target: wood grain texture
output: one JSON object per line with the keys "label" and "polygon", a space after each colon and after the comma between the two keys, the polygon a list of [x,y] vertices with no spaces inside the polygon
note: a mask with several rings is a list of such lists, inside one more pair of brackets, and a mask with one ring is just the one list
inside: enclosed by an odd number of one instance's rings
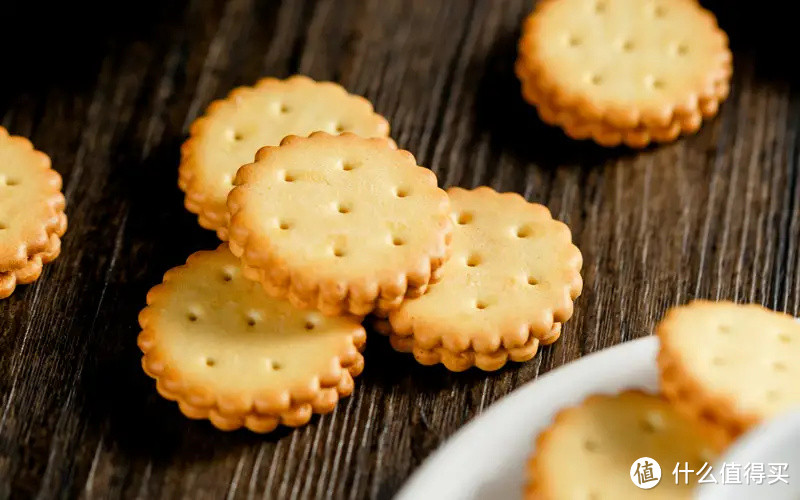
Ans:
{"label": "wood grain texture", "polygon": [[[719,115],[695,136],[638,153],[572,141],[537,120],[535,112],[522,102],[512,68],[520,22],[533,5],[527,0],[307,0],[268,2],[250,0],[167,2],[150,0],[128,7],[110,7],[111,2],[40,10],[30,5],[0,12],[16,43],[0,75],[0,124],[47,152],[64,178],[70,224],[59,260],[47,266],[41,279],[0,303],[0,498],[389,498],[440,443],[489,405],[518,386],[587,353],[649,334],[666,307],[698,297],[753,301],[797,315],[800,308],[800,168],[798,164],[800,101],[781,32],[779,2],[744,15],[736,3],[711,2],[735,47],[735,75],[731,96]],[[210,101],[266,75],[285,76],[297,72],[336,81],[369,98],[392,123],[394,139],[437,173],[443,186],[487,184],[545,204],[570,227],[584,257],[584,291],[559,342],[542,350],[533,361],[488,374],[475,371],[459,374],[417,365],[411,357],[393,352],[383,337],[370,335],[364,373],[357,381],[355,394],[307,427],[266,436],[215,431],[208,423],[184,420],[173,403],[162,400],[140,368],[136,317],[148,289],[195,250],[215,248],[215,237],[185,211],[176,184],[179,149],[189,126]],[[46,40],[24,35],[43,31],[54,34]]]}

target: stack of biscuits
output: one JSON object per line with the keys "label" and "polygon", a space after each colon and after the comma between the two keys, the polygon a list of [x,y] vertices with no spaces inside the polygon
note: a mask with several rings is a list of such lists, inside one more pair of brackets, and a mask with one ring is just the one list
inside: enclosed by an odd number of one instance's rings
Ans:
{"label": "stack of biscuits", "polygon": [[163,396],[176,402],[187,417],[209,419],[217,428],[268,432],[280,425],[297,426],[307,423],[313,413],[331,412],[339,398],[352,393],[353,379],[364,367],[365,316],[389,337],[396,350],[412,353],[421,364],[442,364],[451,370],[497,370],[509,361],[527,361],[535,355],[539,345],[553,343],[572,314],[574,300],[581,293],[581,254],[571,241],[571,233],[563,223],[553,220],[548,210],[511,193],[500,194],[489,188],[441,190],[434,172],[418,165],[412,153],[399,149],[389,137],[389,125],[364,98],[348,94],[341,86],[297,76],[284,80],[264,79],[252,87],[237,88],[224,100],[214,102],[194,124],[182,150],[179,183],[186,195],[185,207],[197,215],[201,226],[215,231],[223,242],[218,249],[192,254],[185,265],[167,272],[162,283],[148,293],[147,306],[140,315],[143,366]]}

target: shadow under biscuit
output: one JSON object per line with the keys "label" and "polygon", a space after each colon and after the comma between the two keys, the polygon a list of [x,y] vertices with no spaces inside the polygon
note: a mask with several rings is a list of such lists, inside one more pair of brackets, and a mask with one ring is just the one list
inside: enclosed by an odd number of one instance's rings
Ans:
{"label": "shadow under biscuit", "polygon": [[519,375],[526,380],[531,377],[526,376],[528,371],[539,365],[550,350],[552,346],[539,346],[536,355],[530,360],[523,362],[510,361],[497,370],[485,371],[474,366],[462,372],[452,372],[440,363],[428,366],[420,364],[412,353],[398,352],[391,347],[388,336],[378,333],[365,322],[368,333],[367,347],[364,353],[365,369],[356,382],[356,392],[360,382],[385,388],[391,388],[399,385],[410,392],[427,397],[441,392],[456,389],[472,388],[485,383],[505,383],[508,376],[515,377]]}
{"label": "shadow under biscuit", "polygon": [[[176,460],[203,461],[219,460],[221,456],[241,453],[244,448],[267,443],[275,443],[294,430],[282,426],[267,434],[257,434],[244,429],[228,432],[217,430],[207,419],[195,420],[184,417],[176,402],[166,400],[157,392],[155,381],[146,375],[141,366],[142,354],[136,343],[139,326],[118,326],[112,329],[118,338],[106,338],[92,346],[92,359],[87,362],[79,393],[84,394],[83,410],[86,414],[89,428],[102,435],[104,452],[112,456],[120,453],[127,457],[151,461],[154,466],[171,463]],[[131,304],[120,311],[120,321],[126,321],[133,315],[132,324],[142,304],[148,286],[124,286],[122,291],[110,289],[106,292],[120,303]],[[316,416],[311,421],[312,426],[320,417]],[[94,439],[102,438],[95,433]]]}
{"label": "shadow under biscuit", "polygon": [[154,381],[141,368],[142,353],[135,342],[139,332],[138,315],[144,305],[148,289],[160,282],[166,270],[181,264],[196,250],[216,248],[219,244],[215,234],[198,226],[195,217],[183,208],[183,195],[177,187],[177,167],[181,137],[166,137],[139,161],[143,145],[135,141],[118,145],[116,153],[120,160],[115,162],[109,175],[110,197],[123,198],[127,214],[119,258],[109,282],[90,343],[79,392],[84,397],[83,408],[94,432],[105,432],[105,450],[117,448],[126,455],[153,460],[154,464],[169,462],[179,456],[202,460],[216,453],[237,449],[241,444],[277,440],[285,432],[279,429],[265,437],[246,431],[227,433],[218,431],[206,420],[193,421],[183,416],[175,402],[166,400],[157,393]]}
{"label": "shadow under biscuit", "polygon": [[[159,145],[153,148],[142,162],[135,161],[118,166],[120,179],[115,185],[122,186],[122,193],[129,201],[129,212],[125,238],[151,252],[153,260],[143,261],[141,272],[146,274],[150,285],[156,284],[167,269],[184,263],[186,258],[192,253],[199,250],[212,250],[220,244],[215,233],[199,226],[196,216],[184,208],[184,193],[179,189],[177,169],[180,159],[180,147],[184,137],[164,137]],[[128,149],[135,154],[143,149],[138,145]],[[164,264],[155,267],[155,263]]]}

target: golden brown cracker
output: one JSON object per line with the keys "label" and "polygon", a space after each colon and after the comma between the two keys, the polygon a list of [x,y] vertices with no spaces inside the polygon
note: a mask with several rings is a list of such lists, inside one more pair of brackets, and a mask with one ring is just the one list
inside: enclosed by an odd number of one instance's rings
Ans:
{"label": "golden brown cracker", "polygon": [[[592,395],[578,405],[559,412],[551,425],[538,435],[534,452],[527,466],[528,480],[525,498],[541,500],[575,498],[675,499],[692,497],[692,490],[699,478],[693,473],[689,475],[688,484],[683,484],[682,478],[676,485],[671,472],[676,463],[686,464],[694,472],[711,463],[720,450],[713,438],[713,431],[675,411],[663,397],[630,390],[617,395]],[[643,457],[654,459],[661,468],[660,482],[651,489],[639,489],[631,479],[631,468],[635,461]]]}
{"label": "golden brown cracker", "polygon": [[[652,141],[667,142],[675,138],[676,123],[681,123],[681,133],[696,132],[702,118],[709,118],[716,114],[719,104],[728,94],[732,58],[725,33],[718,27],[714,16],[693,0],[666,1],[662,0],[543,0],[524,23],[515,70],[522,83],[523,97],[542,111],[544,121],[561,126],[572,137],[591,138],[602,145],[611,146],[624,143],[631,147],[644,147]],[[580,133],[563,120],[547,120],[554,110],[593,129],[594,133]]]}
{"label": "golden brown cracker", "polygon": [[419,363],[428,366],[442,363],[448,370],[456,372],[464,371],[474,366],[486,371],[491,371],[499,369],[509,361],[520,362],[528,361],[536,355],[539,345],[548,345],[554,342],[559,338],[561,331],[561,323],[555,323],[550,333],[541,339],[531,336],[525,344],[512,348],[506,348],[502,347],[496,351],[488,353],[475,352],[473,348],[458,352],[454,352],[439,346],[427,349],[416,346],[413,337],[405,337],[389,334],[389,339],[393,348],[399,352],[411,353]]}
{"label": "golden brown cracker", "polygon": [[64,212],[65,200],[61,190],[61,176],[52,169],[49,156],[34,149],[29,140],[16,136],[9,136],[6,130],[0,126],[0,298],[10,296],[17,284],[31,283],[40,276],[42,264],[55,260],[60,251],[60,238],[66,230],[67,218]]}
{"label": "golden brown cracker", "polygon": [[[447,368],[464,369],[467,361],[483,369],[497,369],[505,363],[505,356],[521,349],[532,356],[538,344],[556,341],[560,328],[555,326],[571,318],[574,300],[579,295],[582,287],[580,251],[572,243],[569,227],[553,219],[547,207],[529,202],[516,193],[499,193],[486,186],[472,190],[452,188],[447,191],[451,201],[454,230],[449,259],[441,269],[441,279],[419,298],[407,300],[389,315],[393,345],[403,345],[425,364],[435,359],[434,352],[444,360],[451,353],[456,360]],[[519,356],[509,356],[521,361],[524,357],[519,350]],[[413,338],[412,344],[400,339]]]}
{"label": "golden brown cracker", "polygon": [[714,302],[700,300],[671,309],[656,328],[661,344],[658,361],[662,391],[669,400],[689,414],[721,425],[731,437],[737,436],[756,424],[790,409],[800,407],[800,324],[790,315],[773,311],[756,304],[741,305],[730,302]]}
{"label": "golden brown cracker", "polygon": [[340,85],[330,82],[317,82],[305,76],[296,75],[284,80],[264,78],[251,87],[240,87],[232,91],[226,99],[212,102],[205,115],[192,124],[189,138],[181,148],[182,158],[179,173],[179,185],[186,195],[184,204],[188,210],[198,215],[200,226],[220,232],[220,238],[225,239],[226,221],[226,197],[233,186],[232,182],[238,168],[252,161],[259,147],[278,145],[283,138],[289,135],[306,136],[315,131],[326,131],[333,133],[351,132],[366,137],[388,137],[389,127],[387,120],[375,112],[370,102],[360,96],[350,94]]}
{"label": "golden brown cracker", "polygon": [[328,315],[347,313],[365,315],[376,309],[391,310],[407,297],[418,296],[435,276],[438,269],[447,258],[447,248],[452,231],[448,197],[437,185],[436,176],[428,169],[418,166],[410,153],[400,150],[388,139],[365,139],[352,134],[333,135],[316,133],[307,138],[289,136],[278,146],[259,149],[255,163],[240,168],[227,203],[231,216],[229,232],[231,251],[242,259],[247,277],[259,280],[271,296],[288,298],[296,307],[315,308]]}
{"label": "golden brown cracker", "polygon": [[340,397],[352,393],[353,377],[363,370],[363,358],[359,351],[364,345],[366,336],[358,318],[347,316],[327,318],[315,311],[297,309],[287,302],[266,296],[259,284],[243,278],[239,260],[224,245],[214,251],[201,251],[190,256],[186,264],[166,272],[163,283],[150,290],[147,297],[147,307],[140,313],[139,320],[142,330],[137,341],[144,354],[142,364],[145,372],[156,380],[158,392],[168,399],[177,401],[182,412],[191,418],[208,418],[217,427],[228,431],[243,426],[257,432],[270,432],[280,423],[294,427],[308,422],[313,412],[324,413],[331,411]]}

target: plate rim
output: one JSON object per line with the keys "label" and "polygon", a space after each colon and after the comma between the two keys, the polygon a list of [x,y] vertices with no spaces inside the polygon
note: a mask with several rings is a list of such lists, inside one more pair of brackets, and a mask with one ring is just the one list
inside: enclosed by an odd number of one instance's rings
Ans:
{"label": "plate rim", "polygon": [[[463,446],[461,442],[466,442],[472,434],[476,434],[489,422],[508,411],[507,408],[514,408],[517,403],[534,392],[546,392],[549,387],[558,385],[561,379],[571,378],[573,373],[582,370],[605,369],[609,372],[618,372],[633,371],[641,366],[634,363],[629,365],[606,365],[607,360],[625,355],[630,356],[635,360],[650,363],[655,373],[656,367],[652,362],[658,347],[658,339],[654,334],[637,339],[620,343],[601,350],[590,353],[556,368],[523,384],[500,398],[450,436],[420,464],[394,496],[395,500],[411,500],[420,498],[420,494],[426,491],[425,485],[429,483],[428,476],[441,469],[440,465],[447,465],[446,459]],[[631,388],[636,388],[637,384],[631,384]]]}

